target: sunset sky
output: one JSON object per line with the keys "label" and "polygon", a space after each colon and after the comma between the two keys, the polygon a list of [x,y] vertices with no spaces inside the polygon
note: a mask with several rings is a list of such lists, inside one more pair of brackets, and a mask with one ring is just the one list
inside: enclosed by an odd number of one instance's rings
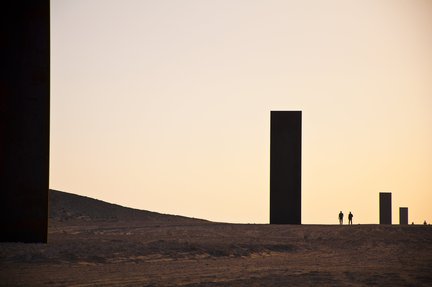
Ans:
{"label": "sunset sky", "polygon": [[303,110],[302,223],[335,224],[340,210],[354,213],[354,223],[378,223],[378,193],[384,191],[393,193],[393,223],[399,223],[399,206],[409,207],[409,222],[432,222],[432,1],[364,0],[314,1],[190,0],[51,0],[51,129],[50,188],[92,197],[126,206],[160,212],[234,223],[269,223],[270,110]]}

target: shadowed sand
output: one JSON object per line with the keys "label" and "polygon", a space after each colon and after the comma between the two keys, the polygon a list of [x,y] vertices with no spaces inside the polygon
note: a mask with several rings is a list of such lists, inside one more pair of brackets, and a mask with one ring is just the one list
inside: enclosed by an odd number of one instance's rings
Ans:
{"label": "shadowed sand", "polygon": [[397,226],[364,225],[344,226],[304,225],[300,226],[278,225],[226,224],[214,223],[203,220],[136,210],[58,191],[50,191],[50,215],[48,244],[0,243],[0,286],[171,286],[363,286],[367,285],[386,286],[432,286],[432,226]]}

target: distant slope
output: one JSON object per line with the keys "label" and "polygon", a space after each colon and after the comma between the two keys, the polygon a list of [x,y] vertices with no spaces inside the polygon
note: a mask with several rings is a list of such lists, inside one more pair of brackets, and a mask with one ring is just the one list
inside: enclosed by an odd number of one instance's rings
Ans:
{"label": "distant slope", "polygon": [[165,224],[185,224],[208,223],[208,221],[180,216],[163,214],[148,211],[129,208],[95,199],[55,190],[49,190],[49,219],[58,221],[79,220],[91,221],[96,220],[125,221],[144,221],[148,223]]}

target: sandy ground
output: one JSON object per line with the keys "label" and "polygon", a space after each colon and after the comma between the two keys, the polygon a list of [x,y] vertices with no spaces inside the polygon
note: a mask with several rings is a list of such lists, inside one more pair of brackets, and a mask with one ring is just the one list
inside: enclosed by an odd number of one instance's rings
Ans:
{"label": "sandy ground", "polygon": [[260,225],[218,224],[202,220],[128,208],[94,199],[58,191],[49,190],[49,223],[48,244],[0,243],[0,286],[279,286],[432,286],[432,226],[405,226],[355,225],[351,226],[311,225],[294,226],[284,225]]}
{"label": "sandy ground", "polygon": [[71,220],[63,221],[51,220],[49,230],[49,244],[0,243],[0,286],[367,286],[432,286],[432,226],[390,226],[370,225],[336,226],[305,225],[301,226],[275,225],[244,225],[201,223],[186,225],[149,225],[144,222],[108,220]]}

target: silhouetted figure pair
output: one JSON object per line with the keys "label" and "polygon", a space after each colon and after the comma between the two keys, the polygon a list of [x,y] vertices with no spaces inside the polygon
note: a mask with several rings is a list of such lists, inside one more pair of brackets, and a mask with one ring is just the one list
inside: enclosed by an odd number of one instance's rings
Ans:
{"label": "silhouetted figure pair", "polygon": [[[343,223],[344,214],[343,214],[341,210],[339,214],[338,218],[339,216],[339,222],[341,226]],[[352,214],[350,210],[348,217],[349,222],[348,224],[352,225],[353,214]]]}

